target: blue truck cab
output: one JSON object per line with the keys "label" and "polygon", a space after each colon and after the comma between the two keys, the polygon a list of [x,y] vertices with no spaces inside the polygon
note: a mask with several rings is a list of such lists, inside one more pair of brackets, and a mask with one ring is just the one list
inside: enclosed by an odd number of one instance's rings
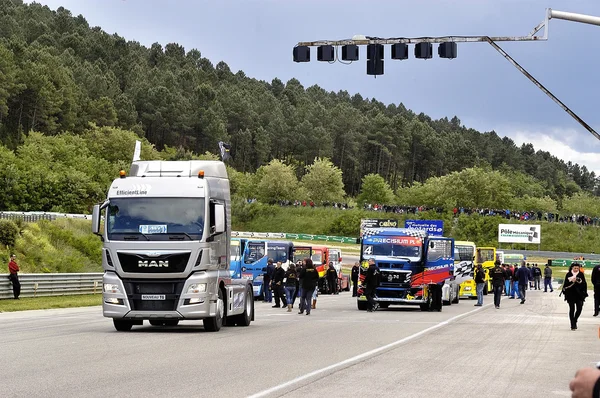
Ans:
{"label": "blue truck cab", "polygon": [[[434,236],[429,236],[426,231],[406,228],[366,228],[362,234],[357,305],[359,310],[367,310],[367,301],[364,283],[368,267],[368,260],[372,258],[380,270],[380,283],[375,292],[375,300],[381,308],[386,308],[392,305],[419,305],[422,311],[431,309],[432,303],[432,292],[436,285],[442,287],[445,283],[453,284],[454,260],[454,240],[450,238]],[[452,286],[458,297],[458,285]],[[440,293],[439,301],[443,300]]]}
{"label": "blue truck cab", "polygon": [[267,267],[267,262],[269,258],[273,259],[275,265],[278,261],[282,261],[282,267],[286,271],[293,257],[293,243],[289,241],[250,240],[248,240],[244,249],[241,262],[241,270],[243,278],[251,278],[253,282],[254,297],[260,299],[264,297],[263,275],[266,271]]}

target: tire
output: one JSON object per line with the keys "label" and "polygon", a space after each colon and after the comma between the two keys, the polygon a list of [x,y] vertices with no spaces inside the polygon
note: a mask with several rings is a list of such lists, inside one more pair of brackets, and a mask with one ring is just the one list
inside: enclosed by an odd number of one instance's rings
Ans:
{"label": "tire", "polygon": [[446,306],[450,306],[452,303],[452,301],[448,300],[449,301],[443,300],[442,303],[442,305]]}
{"label": "tire", "polygon": [[484,295],[488,295],[488,286],[487,281],[484,285],[483,294]]}
{"label": "tire", "polygon": [[225,316],[225,303],[223,299],[223,294],[221,288],[218,289],[217,308],[215,317],[207,318],[203,319],[203,323],[205,331],[214,332],[218,332],[223,325],[223,321]]}
{"label": "tire", "polygon": [[132,328],[133,324],[132,322],[119,319],[113,319],[113,323],[116,330],[122,332],[126,331],[130,331]]}
{"label": "tire", "polygon": [[358,310],[365,311],[367,310],[368,304],[366,301],[361,301],[357,300],[357,304]]}
{"label": "tire", "polygon": [[455,299],[451,302],[455,304],[459,304],[460,300],[460,298],[459,291],[457,290],[455,298]]}
{"label": "tire", "polygon": [[247,289],[245,303],[245,308],[243,313],[234,317],[233,322],[238,326],[242,326],[246,327],[249,326],[253,318],[254,310],[254,306],[253,293],[251,289]]}

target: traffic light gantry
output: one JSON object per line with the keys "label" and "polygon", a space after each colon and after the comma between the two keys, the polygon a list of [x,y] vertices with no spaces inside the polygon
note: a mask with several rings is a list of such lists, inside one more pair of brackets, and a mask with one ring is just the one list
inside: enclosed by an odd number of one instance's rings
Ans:
{"label": "traffic light gantry", "polygon": [[[553,19],[560,19],[600,26],[600,17],[554,10],[548,7],[543,21],[538,24],[527,36],[458,36],[381,38],[361,35],[354,35],[352,39],[338,40],[327,40],[308,42],[299,42],[293,49],[293,61],[299,63],[311,61],[311,47],[317,47],[317,60],[332,63],[338,62],[345,63],[351,63],[359,60],[359,46],[366,46],[366,63],[367,75],[379,76],[384,74],[384,54],[386,45],[391,46],[391,60],[407,60],[409,56],[409,45],[414,45],[414,58],[419,59],[431,59],[433,55],[433,44],[438,44],[438,58],[453,59],[457,57],[457,43],[465,43],[484,42],[489,44],[572,117],[600,141],[600,135],[553,94],[503,50],[496,42],[548,41],[549,21]],[[341,47],[341,60],[338,56],[338,47]],[[543,36],[535,35],[543,28]]]}

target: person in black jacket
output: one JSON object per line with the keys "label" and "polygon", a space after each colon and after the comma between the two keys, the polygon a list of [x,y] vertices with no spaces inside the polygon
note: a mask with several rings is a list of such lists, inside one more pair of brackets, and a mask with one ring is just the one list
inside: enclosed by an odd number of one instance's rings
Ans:
{"label": "person in black jacket", "polygon": [[353,286],[353,292],[352,297],[356,297],[357,295],[358,286],[359,272],[359,264],[357,261],[352,268],[351,273],[351,279]]}
{"label": "person in black jacket", "polygon": [[333,262],[330,262],[327,271],[326,275],[328,287],[328,293],[331,294],[337,294],[337,283],[338,275],[336,270],[333,264]]}
{"label": "person in black jacket", "polygon": [[285,271],[282,267],[282,262],[278,261],[273,275],[273,279],[271,283],[272,290],[274,294],[275,304],[271,308],[281,308],[280,301],[281,300],[285,308],[287,305],[287,301],[283,289],[283,283],[285,276]]}
{"label": "person in black jacket", "polygon": [[577,330],[577,322],[582,310],[585,299],[587,296],[587,283],[582,271],[581,273],[579,263],[572,263],[563,283],[562,291],[569,306],[569,315],[571,326],[571,330]]}
{"label": "person in black jacket", "polygon": [[287,301],[287,312],[292,312],[292,304],[295,296],[297,281],[297,275],[296,270],[294,264],[290,264],[288,269],[285,273],[285,286],[284,288]]}
{"label": "person in black jacket", "polygon": [[496,261],[495,266],[490,272],[493,287],[495,308],[498,309],[500,308],[500,304],[502,292],[506,277],[507,277],[506,273],[502,267],[500,261]]}
{"label": "person in black jacket", "polygon": [[301,278],[302,295],[301,299],[302,301],[302,305],[298,314],[302,314],[306,309],[306,315],[310,315],[311,309],[311,301],[319,280],[319,273],[314,267],[312,260],[309,258],[304,259],[304,267],[299,275],[300,280]]}
{"label": "person in black jacket", "polygon": [[366,297],[368,302],[367,311],[372,312],[376,310],[378,306],[374,298],[380,279],[380,271],[378,267],[377,267],[373,258],[368,260],[369,266],[366,275],[364,283],[365,287],[364,293]]}
{"label": "person in black jacket", "polygon": [[477,302],[474,306],[482,306],[483,304],[483,293],[485,282],[485,272],[481,264],[479,264],[475,270],[475,275],[474,280],[476,284]]}
{"label": "person in black jacket", "polygon": [[598,316],[600,308],[600,264],[594,267],[591,274],[591,282],[593,286],[594,290],[594,311],[593,316]]}

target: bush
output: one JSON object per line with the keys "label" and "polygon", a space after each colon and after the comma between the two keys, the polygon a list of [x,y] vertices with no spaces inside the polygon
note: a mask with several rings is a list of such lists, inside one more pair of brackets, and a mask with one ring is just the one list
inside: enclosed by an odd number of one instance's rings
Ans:
{"label": "bush", "polygon": [[14,247],[15,243],[20,231],[18,225],[10,220],[1,219],[0,222],[0,244],[10,248]]}

